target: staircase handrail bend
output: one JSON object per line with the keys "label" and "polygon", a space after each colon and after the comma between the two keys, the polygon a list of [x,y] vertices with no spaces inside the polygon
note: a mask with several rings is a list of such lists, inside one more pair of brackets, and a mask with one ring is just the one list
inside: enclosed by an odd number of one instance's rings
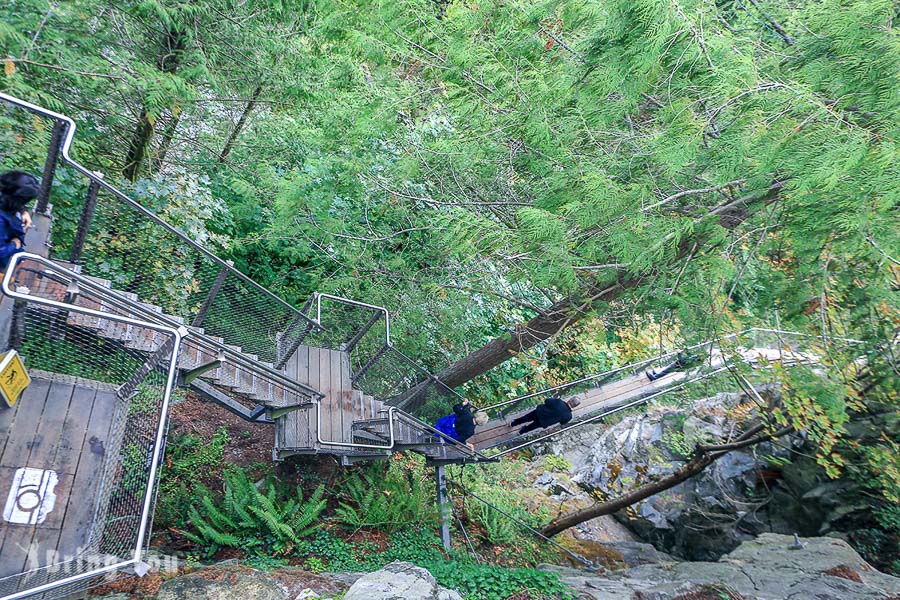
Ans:
{"label": "staircase handrail bend", "polygon": [[[25,260],[47,260],[42,257],[27,253],[18,253],[13,255],[0,283],[0,288],[5,296],[94,317],[106,319],[155,330],[172,336],[173,348],[167,371],[167,377],[160,406],[160,419],[154,439],[154,448],[149,467],[147,481],[151,483],[147,487],[142,504],[141,520],[139,526],[132,559],[94,569],[88,572],[75,575],[7,596],[7,600],[27,597],[110,572],[139,564],[141,561],[151,507],[153,500],[153,488],[165,439],[168,409],[177,374],[177,355],[185,333],[185,327],[173,327],[153,321],[145,321],[129,316],[103,312],[25,293],[11,288],[10,283],[18,264]],[[79,283],[92,283],[83,276],[56,264],[52,265]]]}
{"label": "staircase handrail bend", "polygon": [[196,250],[200,252],[215,263],[221,269],[227,271],[292,312],[295,316],[306,320],[313,324],[312,320],[295,307],[198,243],[117,188],[106,181],[101,173],[92,171],[71,157],[70,152],[76,129],[75,121],[67,116],[0,92],[0,100],[28,111],[66,124],[64,136],[60,145],[60,153],[64,162],[68,164],[83,175],[139,212],[159,226],[165,229]]}

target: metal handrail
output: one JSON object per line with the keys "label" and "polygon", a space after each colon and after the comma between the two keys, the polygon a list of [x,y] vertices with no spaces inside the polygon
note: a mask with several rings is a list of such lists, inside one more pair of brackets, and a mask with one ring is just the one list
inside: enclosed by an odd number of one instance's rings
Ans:
{"label": "metal handrail", "polygon": [[313,295],[316,305],[316,315],[315,324],[321,327],[321,304],[322,298],[331,299],[346,304],[370,309],[382,312],[385,320],[385,343],[388,347],[392,346],[390,331],[390,316],[389,312],[385,307],[369,304],[338,296],[326,293],[314,292]]}
{"label": "metal handrail", "polygon": [[[124,323],[158,331],[171,335],[174,341],[172,354],[167,371],[167,376],[160,408],[160,419],[154,439],[154,448],[149,467],[147,487],[142,505],[142,511],[133,558],[113,565],[109,565],[84,573],[65,578],[7,596],[7,600],[22,598],[94,577],[101,574],[139,564],[142,556],[144,540],[146,536],[153,495],[153,482],[155,482],[166,431],[168,408],[177,375],[177,359],[184,332],[184,327],[171,327],[157,322],[147,321],[113,313],[107,313],[32,295],[11,289],[10,283],[18,263],[24,260],[44,259],[38,256],[25,253],[18,253],[13,255],[0,283],[0,288],[6,296],[77,313]],[[87,278],[59,265],[53,265],[73,280],[82,283],[88,282]]]}
{"label": "metal handrail", "polygon": [[553,432],[543,435],[519,445],[504,450],[494,455],[493,458],[497,458],[556,436],[565,433],[582,426],[599,420],[616,413],[648,402],[653,399],[677,390],[682,388],[692,383],[706,379],[725,371],[729,368],[727,365],[710,372],[659,391],[634,401],[592,417],[582,420]]}
{"label": "metal handrail", "polygon": [[321,430],[321,402],[315,402],[316,412],[316,434],[317,442],[322,445],[343,447],[388,450],[392,450],[395,444],[394,423],[394,414],[396,410],[393,406],[387,410],[388,415],[389,435],[389,445],[380,445],[331,441],[322,439]]}
{"label": "metal handrail", "polygon": [[484,455],[478,451],[470,449],[467,445],[451,437],[412,415],[400,409],[396,409],[402,419],[404,418],[415,426],[425,430],[459,447],[459,449],[470,455],[488,461],[492,459]]}
{"label": "metal handrail", "polygon": [[[321,392],[305,384],[292,380],[283,373],[251,359],[242,353],[236,352],[213,338],[194,329],[187,327],[171,316],[153,311],[112,289],[101,285],[87,277],[74,272],[44,257],[28,253],[18,253],[13,256],[18,261],[27,259],[44,265],[62,273],[71,280],[77,281],[77,285],[91,290],[91,292],[117,308],[123,308],[140,315],[152,322],[161,323],[168,327],[182,330],[181,336],[186,340],[196,340],[206,348],[230,358],[233,363],[262,374],[283,387],[299,394],[319,398],[325,397]],[[101,318],[110,318],[113,313],[100,312]],[[74,274],[75,278],[70,277]]]}
{"label": "metal handrail", "polygon": [[530,393],[485,407],[478,409],[486,412],[535,397],[543,395],[593,380],[611,376],[623,371],[639,369],[643,366],[673,357],[682,352],[694,350],[723,341],[742,337],[755,332],[771,333],[807,337],[823,340],[827,339],[843,341],[858,344],[863,342],[855,339],[830,336],[824,336],[784,330],[752,327],[735,333],[728,334],[719,338],[709,340],[653,357],[595,374],[544,389],[540,391]]}
{"label": "metal handrail", "polygon": [[352,306],[356,306],[380,312],[384,315],[385,325],[385,340],[384,347],[391,351],[403,361],[426,376],[430,380],[435,382],[452,395],[461,400],[465,397],[439,380],[428,370],[394,346],[391,338],[390,311],[383,306],[370,304],[331,294],[318,292],[314,292],[307,304],[314,302],[316,306],[316,317],[313,323],[322,330],[322,299],[328,299]]}
{"label": "metal handrail", "polygon": [[60,152],[64,161],[80,173],[142,214],[157,225],[178,237],[181,241],[198,251],[211,260],[221,269],[233,274],[241,280],[263,294],[291,311],[296,315],[313,323],[311,319],[289,303],[208,250],[198,243],[114,186],[108,183],[101,174],[92,171],[75,160],[69,154],[76,130],[76,122],[67,116],[0,92],[0,100],[28,111],[66,124],[66,131],[60,146]]}

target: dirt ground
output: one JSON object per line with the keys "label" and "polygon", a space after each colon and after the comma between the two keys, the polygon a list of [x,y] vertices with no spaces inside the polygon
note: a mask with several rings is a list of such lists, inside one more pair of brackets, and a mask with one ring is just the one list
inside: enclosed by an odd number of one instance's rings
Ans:
{"label": "dirt ground", "polygon": [[258,424],[251,423],[213,403],[205,401],[192,392],[188,392],[186,398],[173,406],[170,412],[170,437],[188,433],[200,436],[206,442],[211,440],[220,427],[225,427],[228,433],[229,441],[226,447],[224,458],[228,463],[243,467],[249,466],[255,463],[271,463],[274,444],[274,425]]}

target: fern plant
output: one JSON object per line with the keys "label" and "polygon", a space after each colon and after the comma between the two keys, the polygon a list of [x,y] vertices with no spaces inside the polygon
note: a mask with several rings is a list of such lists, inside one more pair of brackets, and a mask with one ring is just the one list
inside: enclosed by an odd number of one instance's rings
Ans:
{"label": "fern plant", "polygon": [[318,486],[310,497],[304,500],[301,488],[297,488],[294,495],[285,498],[280,495],[273,481],[267,481],[263,490],[258,489],[242,470],[234,469],[226,472],[224,477],[225,493],[221,498],[215,500],[209,496],[204,496],[199,507],[191,507],[188,514],[197,532],[183,532],[186,537],[200,546],[210,555],[224,547],[240,548],[250,553],[282,556],[290,553],[302,539],[320,527],[319,517],[326,505],[323,485]]}
{"label": "fern plant", "polygon": [[340,502],[335,514],[340,523],[353,528],[371,527],[383,529],[392,532],[411,524],[429,521],[434,515],[435,510],[420,482],[412,476],[407,481],[391,468],[387,473],[381,473],[377,465],[367,472],[351,474],[344,479],[343,490],[349,502]]}

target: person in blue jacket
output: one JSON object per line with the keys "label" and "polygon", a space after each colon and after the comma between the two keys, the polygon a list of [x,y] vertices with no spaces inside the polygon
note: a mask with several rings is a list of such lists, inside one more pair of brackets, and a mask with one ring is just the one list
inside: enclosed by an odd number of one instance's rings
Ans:
{"label": "person in blue jacket", "polygon": [[558,398],[552,397],[546,399],[544,404],[540,405],[530,412],[513,420],[511,423],[514,426],[525,424],[519,431],[520,436],[536,429],[549,427],[557,423],[563,425],[569,422],[572,418],[572,408],[577,407],[580,403],[579,399],[573,398],[567,402]]}
{"label": "person in blue jacket", "polygon": [[12,256],[16,253],[23,251],[26,227],[30,224],[30,218],[25,208],[27,204],[37,197],[40,187],[36,178],[24,171],[10,171],[0,176],[0,273],[6,270]]}
{"label": "person in blue jacket", "polygon": [[471,404],[469,400],[465,399],[460,403],[456,404],[453,408],[454,413],[443,417],[436,422],[435,428],[442,433],[451,438],[466,444],[470,449],[474,450],[474,446],[466,441],[473,436],[477,425],[482,425],[488,421],[488,417],[486,413],[478,411],[473,415]]}

